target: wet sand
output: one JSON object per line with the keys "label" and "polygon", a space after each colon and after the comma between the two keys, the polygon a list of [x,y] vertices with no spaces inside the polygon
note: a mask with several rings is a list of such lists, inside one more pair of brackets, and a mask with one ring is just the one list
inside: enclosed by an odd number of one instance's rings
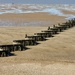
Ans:
{"label": "wet sand", "polygon": [[[52,15],[48,13],[32,13],[30,14],[6,14],[0,15],[0,22],[2,22],[3,26],[6,26],[4,25],[9,26],[32,26],[30,25],[35,26],[46,26],[60,23],[65,21],[65,17],[62,16]],[[1,25],[2,24],[0,24],[0,25]]]}
{"label": "wet sand", "polygon": [[63,13],[68,14],[70,14],[75,15],[75,12],[74,11],[64,10],[63,9]]}

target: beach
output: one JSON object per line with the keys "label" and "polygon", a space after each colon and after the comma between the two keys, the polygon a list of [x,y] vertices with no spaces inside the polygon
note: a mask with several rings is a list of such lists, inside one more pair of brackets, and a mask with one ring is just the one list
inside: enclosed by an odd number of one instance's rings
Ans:
{"label": "beach", "polygon": [[[48,40],[44,41],[38,41],[39,44],[35,46],[28,46],[26,47],[30,49],[28,49],[23,51],[16,51],[11,53],[13,54],[12,56],[4,57],[0,57],[0,75],[75,75],[75,43],[75,27],[69,29],[62,31],[64,32],[60,32],[57,34],[53,36],[55,37],[45,38]],[[43,30],[47,30],[48,26],[52,27],[54,25],[58,25],[59,22],[61,24],[67,21],[65,18],[68,18],[64,16],[53,15],[46,12],[37,12],[35,13],[30,13],[16,14],[12,13],[0,14],[0,45],[5,44],[12,44],[13,42],[13,40],[24,39],[25,39],[25,34],[30,35],[34,35],[34,33],[37,33],[42,31]],[[70,11],[66,11],[62,10],[64,14],[72,14],[74,15],[75,13]]]}

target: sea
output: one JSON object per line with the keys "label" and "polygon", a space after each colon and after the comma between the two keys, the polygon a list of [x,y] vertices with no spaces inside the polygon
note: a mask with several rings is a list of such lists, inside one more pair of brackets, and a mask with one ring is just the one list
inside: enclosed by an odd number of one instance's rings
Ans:
{"label": "sea", "polygon": [[[0,16],[1,14],[7,14],[7,13],[16,13],[16,14],[22,14],[22,13],[36,13],[36,12],[46,12],[53,15],[57,15],[57,16],[64,16],[64,17],[67,17],[65,19],[69,20],[75,18],[75,15],[74,14],[64,14],[62,11],[62,10],[67,10],[68,11],[74,12],[75,11],[75,5],[74,4],[0,4]],[[3,21],[0,20],[0,27],[2,24],[4,25],[5,23]],[[9,22],[6,22],[7,25],[9,23],[9,26],[13,24],[10,23]],[[40,23],[39,21],[39,24],[44,23],[42,22]],[[36,24],[36,22],[34,24]],[[31,24],[30,22],[29,24]],[[4,23],[4,24],[3,23]],[[33,23],[32,24],[33,24]]]}

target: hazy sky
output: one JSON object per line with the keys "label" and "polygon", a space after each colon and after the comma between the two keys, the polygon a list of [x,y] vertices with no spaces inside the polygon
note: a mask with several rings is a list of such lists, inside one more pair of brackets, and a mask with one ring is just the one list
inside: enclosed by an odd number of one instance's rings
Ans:
{"label": "hazy sky", "polygon": [[59,3],[64,4],[75,4],[75,0],[0,0],[0,3],[21,3],[25,4],[23,3],[28,4],[61,4]]}

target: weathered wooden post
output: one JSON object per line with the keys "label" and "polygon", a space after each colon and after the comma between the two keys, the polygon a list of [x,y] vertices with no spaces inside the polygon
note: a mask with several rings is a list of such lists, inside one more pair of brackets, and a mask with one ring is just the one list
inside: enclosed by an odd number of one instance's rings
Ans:
{"label": "weathered wooden post", "polygon": [[0,57],[5,57],[9,56],[9,52],[2,49],[0,49]]}
{"label": "weathered wooden post", "polygon": [[27,38],[27,34],[25,34],[25,38]]}
{"label": "weathered wooden post", "polygon": [[53,25],[53,29],[54,28],[57,26]]}
{"label": "weathered wooden post", "polygon": [[48,30],[50,30],[50,26],[49,25]]}

